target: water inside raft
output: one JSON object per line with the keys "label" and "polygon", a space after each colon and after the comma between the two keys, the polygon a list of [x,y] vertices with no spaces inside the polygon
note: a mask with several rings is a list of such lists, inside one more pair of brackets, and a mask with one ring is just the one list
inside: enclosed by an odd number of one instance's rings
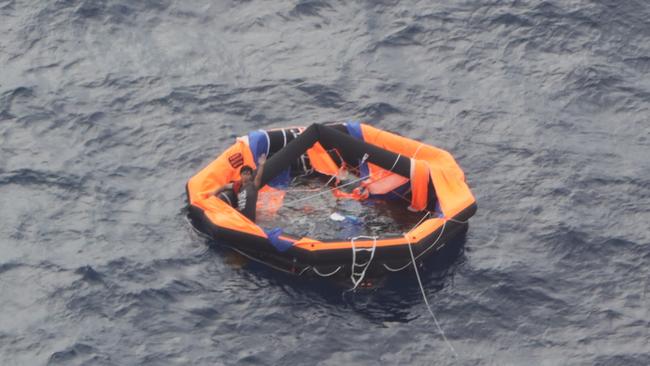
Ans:
{"label": "water inside raft", "polygon": [[[327,185],[329,177],[317,176],[295,177],[291,183],[282,193],[274,192],[260,192],[257,213],[257,224],[265,229],[282,228],[284,233],[297,237],[308,237],[319,240],[347,240],[356,236],[378,236],[382,237],[397,236],[412,229],[420,220],[424,214],[420,212],[414,213],[407,209],[409,202],[404,198],[390,200],[370,198],[362,201],[346,198],[336,198],[330,190],[332,187]],[[268,203],[277,199],[279,194],[285,194],[280,207]],[[352,184],[340,189],[349,193],[358,184]],[[342,180],[338,186],[351,182],[357,178],[351,175],[350,179]]]}

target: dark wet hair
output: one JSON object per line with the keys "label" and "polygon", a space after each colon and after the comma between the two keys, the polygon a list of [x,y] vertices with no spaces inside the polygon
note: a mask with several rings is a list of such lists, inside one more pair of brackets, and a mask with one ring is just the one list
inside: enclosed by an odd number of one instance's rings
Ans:
{"label": "dark wet hair", "polygon": [[248,172],[252,175],[253,175],[253,171],[252,167],[248,166],[249,165],[244,165],[240,170],[240,175],[244,173],[244,172]]}

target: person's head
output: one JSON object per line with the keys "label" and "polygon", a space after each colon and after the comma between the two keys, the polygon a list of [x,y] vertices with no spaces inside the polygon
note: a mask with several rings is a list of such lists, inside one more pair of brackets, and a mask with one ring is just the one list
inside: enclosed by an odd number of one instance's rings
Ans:
{"label": "person's head", "polygon": [[240,170],[240,174],[242,183],[247,183],[253,180],[253,170],[250,166],[246,165],[244,165]]}

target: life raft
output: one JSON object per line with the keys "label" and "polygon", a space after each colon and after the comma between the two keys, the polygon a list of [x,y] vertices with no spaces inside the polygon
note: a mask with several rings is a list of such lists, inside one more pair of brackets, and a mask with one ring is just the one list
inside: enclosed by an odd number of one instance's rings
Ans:
{"label": "life raft", "polygon": [[[306,128],[301,127],[254,131],[236,139],[235,143],[189,180],[186,186],[189,208],[189,216],[196,228],[211,238],[227,245],[246,256],[281,270],[296,274],[341,275],[351,277],[356,286],[366,273],[378,273],[408,268],[414,259],[418,262],[436,253],[461,231],[467,229],[467,221],[476,211],[476,202],[466,182],[464,174],[452,156],[446,151],[360,122],[349,122],[336,124],[313,124]],[[321,240],[307,236],[295,237],[280,228],[262,228],[227,203],[214,196],[213,192],[222,185],[238,180],[240,168],[245,165],[256,168],[260,155],[267,155],[261,181],[263,187],[260,192],[278,190],[276,181],[298,174],[303,176],[316,175],[335,177],[346,167],[355,167],[359,185],[353,192],[344,193],[334,185],[329,189],[349,198],[361,200],[376,196],[382,197],[399,187],[406,188],[404,209],[422,213],[422,221],[404,234],[384,236],[378,235],[330,240]]]}

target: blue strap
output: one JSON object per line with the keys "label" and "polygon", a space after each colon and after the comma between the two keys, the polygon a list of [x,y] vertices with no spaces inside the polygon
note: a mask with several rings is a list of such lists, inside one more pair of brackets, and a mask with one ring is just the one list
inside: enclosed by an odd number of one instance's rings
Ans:
{"label": "blue strap", "polygon": [[274,228],[269,230],[265,229],[264,230],[268,237],[269,242],[280,252],[284,252],[293,246],[293,242],[292,242],[278,238],[282,233],[282,228]]}

